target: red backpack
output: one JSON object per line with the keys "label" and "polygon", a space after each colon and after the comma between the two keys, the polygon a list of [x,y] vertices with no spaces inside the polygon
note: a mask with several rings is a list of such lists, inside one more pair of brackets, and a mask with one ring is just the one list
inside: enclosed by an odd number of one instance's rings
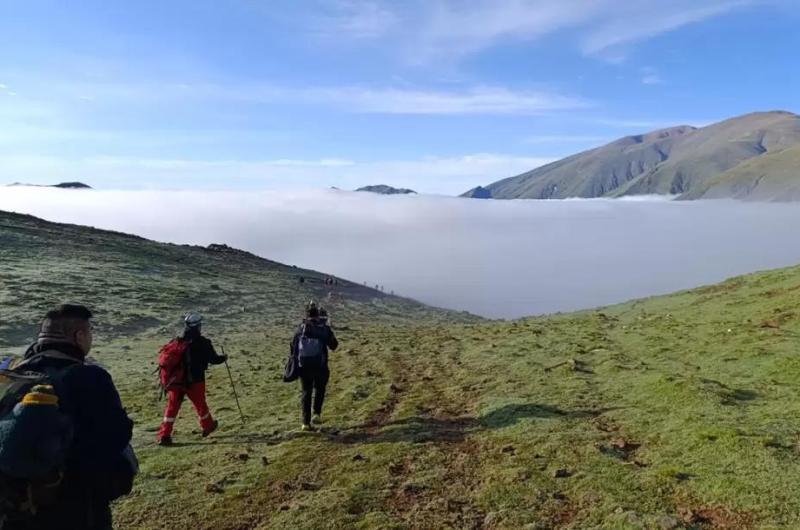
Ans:
{"label": "red backpack", "polygon": [[184,358],[190,342],[177,338],[172,340],[161,348],[159,355],[159,365],[160,383],[163,390],[168,390],[184,386],[186,382],[186,365]]}

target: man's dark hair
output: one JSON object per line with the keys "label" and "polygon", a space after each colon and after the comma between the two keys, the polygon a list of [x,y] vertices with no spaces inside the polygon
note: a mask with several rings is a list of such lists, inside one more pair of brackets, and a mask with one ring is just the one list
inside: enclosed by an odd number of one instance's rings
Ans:
{"label": "man's dark hair", "polygon": [[71,337],[75,332],[80,330],[93,316],[90,310],[85,306],[76,304],[62,304],[46,314],[40,329],[39,338],[62,338]]}

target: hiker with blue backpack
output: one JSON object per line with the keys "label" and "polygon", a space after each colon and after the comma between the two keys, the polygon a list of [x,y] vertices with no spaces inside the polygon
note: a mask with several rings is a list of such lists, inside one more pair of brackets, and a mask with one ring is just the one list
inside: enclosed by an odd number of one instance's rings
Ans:
{"label": "hiker with blue backpack", "polygon": [[[301,401],[302,413],[302,423],[301,430],[306,431],[316,431],[316,426],[322,423],[321,415],[325,397],[326,389],[330,374],[328,364],[328,350],[337,350],[338,342],[332,329],[328,326],[327,321],[320,318],[320,311],[315,302],[310,302],[306,309],[306,317],[297,330],[291,342],[290,355],[296,361],[302,389]],[[312,400],[313,404],[313,418],[312,415]]]}
{"label": "hiker with blue backpack", "polygon": [[159,357],[159,371],[161,387],[166,394],[168,402],[157,438],[158,445],[165,446],[173,445],[172,435],[174,424],[184,399],[188,397],[194,406],[202,431],[202,437],[207,437],[218,428],[218,421],[212,417],[206,398],[206,390],[205,373],[210,365],[224,364],[227,360],[227,355],[218,355],[211,341],[202,334],[202,315],[193,312],[185,315],[183,332],[161,349]]}
{"label": "hiker with blue backpack", "polygon": [[90,310],[83,306],[67,304],[48,312],[41,326],[37,342],[30,347],[22,360],[5,364],[0,371],[0,530],[112,530],[110,502],[130,492],[138,466],[130,445],[133,423],[127,415],[111,376],[102,368],[87,359],[93,340]]}

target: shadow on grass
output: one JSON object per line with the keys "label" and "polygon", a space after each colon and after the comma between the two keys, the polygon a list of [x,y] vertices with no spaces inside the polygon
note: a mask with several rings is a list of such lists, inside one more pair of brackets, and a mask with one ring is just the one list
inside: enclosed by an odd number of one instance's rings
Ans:
{"label": "shadow on grass", "polygon": [[324,427],[320,432],[312,433],[296,431],[269,434],[257,433],[236,433],[215,435],[206,440],[175,442],[172,447],[182,447],[224,445],[276,445],[298,439],[310,439],[321,437],[335,443],[349,445],[365,443],[437,443],[446,444],[463,442],[467,436],[478,432],[500,429],[512,426],[523,420],[532,418],[569,420],[574,419],[590,419],[619,408],[584,409],[568,410],[545,404],[513,404],[498,408],[478,418],[469,416],[447,417],[438,417],[422,415],[379,423],[357,425],[339,430],[331,427]]}
{"label": "shadow on grass", "polygon": [[733,388],[717,380],[711,379],[701,378],[700,381],[703,385],[704,389],[717,395],[723,405],[727,405],[731,406],[746,402],[752,401],[760,397],[756,392],[751,390],[738,388]]}
{"label": "shadow on grass", "polygon": [[239,446],[244,444],[261,445],[275,445],[301,438],[306,438],[321,435],[326,433],[309,433],[297,431],[289,431],[284,433],[278,434],[248,433],[212,435],[208,438],[202,440],[173,442],[170,447],[178,448],[182,447],[203,446],[221,446],[228,445]]}
{"label": "shadow on grass", "polygon": [[512,404],[496,409],[481,417],[479,422],[487,429],[498,429],[511,426],[523,419],[532,418],[550,418],[581,419],[594,418],[604,413],[620,409],[616,407],[593,409],[587,409],[565,410],[554,406],[541,404]]}
{"label": "shadow on grass", "polygon": [[439,418],[430,416],[416,416],[375,425],[361,425],[353,427],[341,434],[329,436],[330,441],[346,444],[369,443],[425,443],[429,442],[442,443],[458,443],[464,441],[467,436],[477,432],[500,429],[512,426],[520,421],[531,418],[558,419],[587,419],[592,418],[618,408],[566,410],[550,405],[536,404],[513,404],[498,408],[478,418],[468,416]]}
{"label": "shadow on grass", "polygon": [[424,416],[416,416],[407,419],[389,421],[383,424],[371,425],[361,425],[352,427],[345,432],[329,437],[331,441],[344,444],[377,443],[425,443],[429,442],[446,443],[458,443],[463,441],[468,433],[474,431],[479,425],[477,419],[470,417],[440,418]]}

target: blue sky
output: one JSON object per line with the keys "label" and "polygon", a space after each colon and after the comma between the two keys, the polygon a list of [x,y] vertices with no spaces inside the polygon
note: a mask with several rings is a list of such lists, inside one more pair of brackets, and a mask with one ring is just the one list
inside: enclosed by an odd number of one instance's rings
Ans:
{"label": "blue sky", "polygon": [[755,110],[800,110],[800,74],[796,52],[800,47],[800,5],[790,0],[374,0],[279,0],[84,2],[0,0],[0,183],[81,180],[99,188],[287,189],[389,183],[433,193],[458,193],[625,135],[683,123],[700,125]]}

